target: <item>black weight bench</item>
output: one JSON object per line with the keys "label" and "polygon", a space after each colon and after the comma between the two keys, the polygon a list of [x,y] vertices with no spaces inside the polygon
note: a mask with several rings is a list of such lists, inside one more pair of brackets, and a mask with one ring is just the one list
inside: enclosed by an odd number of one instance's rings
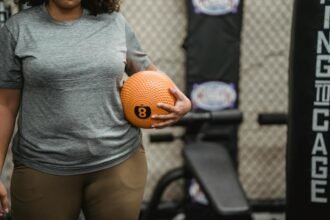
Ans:
{"label": "black weight bench", "polygon": [[189,144],[183,150],[183,154],[187,168],[196,179],[216,214],[224,219],[231,219],[248,220],[252,219],[250,208],[239,180],[237,173],[227,149],[223,145],[202,141]]}
{"label": "black weight bench", "polygon": [[[146,220],[164,219],[160,215],[167,212],[160,209],[161,198],[166,189],[171,183],[180,179],[184,179],[184,197],[182,201],[177,202],[174,210],[175,214],[184,214],[186,220],[253,220],[250,207],[240,183],[236,167],[234,165],[234,161],[227,150],[226,146],[216,142],[212,142],[208,139],[223,140],[227,140],[227,135],[223,136],[219,130],[214,134],[210,134],[210,130],[205,131],[205,123],[212,123],[222,125],[232,125],[239,124],[244,117],[240,111],[236,110],[225,110],[217,112],[190,112],[175,125],[179,126],[188,127],[193,129],[183,135],[176,136],[171,133],[150,135],[150,142],[170,142],[176,139],[182,139],[185,143],[182,152],[184,160],[183,166],[170,170],[161,177],[156,185],[150,201],[142,212],[141,219]],[[191,179],[196,179],[207,198],[209,203],[207,206],[198,206],[189,195],[189,184]]]}

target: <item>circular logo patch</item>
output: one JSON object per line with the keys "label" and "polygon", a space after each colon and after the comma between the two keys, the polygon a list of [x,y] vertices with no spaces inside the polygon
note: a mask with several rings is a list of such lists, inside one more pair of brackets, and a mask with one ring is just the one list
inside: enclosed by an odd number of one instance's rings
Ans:
{"label": "circular logo patch", "polygon": [[222,15],[237,11],[237,8],[239,4],[239,0],[191,0],[193,1],[193,5],[195,8],[196,12],[203,13],[209,15]]}
{"label": "circular logo patch", "polygon": [[136,106],[134,109],[135,114],[138,118],[142,119],[146,119],[150,117],[151,113],[151,111],[150,107],[146,106]]}
{"label": "circular logo patch", "polygon": [[233,85],[218,81],[210,81],[199,84],[195,84],[191,93],[191,98],[194,108],[206,110],[211,111],[215,111],[233,107],[236,101],[237,95]]}

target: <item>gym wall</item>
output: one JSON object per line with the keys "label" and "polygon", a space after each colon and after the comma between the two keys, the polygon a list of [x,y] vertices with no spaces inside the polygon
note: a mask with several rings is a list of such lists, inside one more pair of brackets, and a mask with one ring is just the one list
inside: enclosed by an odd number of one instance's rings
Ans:
{"label": "gym wall", "polygon": [[271,199],[280,199],[285,197],[285,157],[287,134],[287,130],[286,126],[260,126],[257,122],[257,117],[259,113],[284,112],[286,113],[288,108],[288,76],[291,23],[293,0],[278,1],[247,0],[244,6],[243,26],[241,52],[240,91],[240,108],[244,114],[244,122],[240,128],[239,137],[239,144],[240,152],[239,156],[240,166],[240,177],[250,199],[264,200]]}
{"label": "gym wall", "polygon": [[[243,26],[241,52],[240,81],[240,109],[244,114],[244,121],[239,130],[239,171],[243,186],[249,199],[254,200],[280,199],[285,197],[285,160],[286,126],[260,126],[257,122],[257,113],[268,112],[287,112],[288,102],[288,59],[289,55],[292,7],[293,0],[278,1],[249,0],[244,2]],[[123,0],[122,11],[135,31],[141,43],[153,61],[159,68],[168,73],[181,89],[185,89],[184,51],[182,47],[186,33],[186,11],[185,0]],[[175,141],[173,145],[163,144],[150,144],[148,138],[149,133],[155,133],[171,131],[182,133],[181,129],[171,128],[160,131],[152,130],[144,130],[144,136],[149,165],[149,178],[144,200],[149,198],[156,183],[160,176],[173,167],[179,166],[182,162],[180,153],[183,142]],[[9,154],[1,177],[8,188],[12,167]],[[171,200],[180,195],[180,189],[176,183],[165,195],[165,199]],[[11,0],[6,0],[7,4]]]}
{"label": "gym wall", "polygon": [[[244,114],[244,121],[239,130],[239,171],[243,186],[250,200],[271,200],[284,199],[285,193],[285,164],[286,126],[260,126],[257,122],[258,113],[287,112],[288,104],[288,66],[292,10],[293,0],[277,1],[248,0],[244,2],[243,23],[241,53],[240,80],[240,109]],[[186,8],[184,0],[124,0],[123,11],[134,27],[144,47],[149,53],[156,64],[171,76],[180,87],[184,89],[184,53],[182,46],[186,33]],[[150,173],[146,198],[148,198],[154,185],[158,179],[167,169],[180,164],[180,156],[179,151],[182,143],[178,140],[174,145],[158,144],[148,144],[147,149],[150,165]],[[168,194],[166,198],[177,195],[177,187],[172,187],[173,193]],[[151,132],[157,131],[145,131],[146,137]]]}

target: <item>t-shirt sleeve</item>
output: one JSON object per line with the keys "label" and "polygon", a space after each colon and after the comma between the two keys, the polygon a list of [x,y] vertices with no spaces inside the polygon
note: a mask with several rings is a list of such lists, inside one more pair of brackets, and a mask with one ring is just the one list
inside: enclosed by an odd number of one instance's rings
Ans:
{"label": "t-shirt sleeve", "polygon": [[6,25],[4,25],[0,30],[0,88],[22,88],[23,82],[23,80],[21,68],[21,63],[18,57],[15,56],[16,41]]}
{"label": "t-shirt sleeve", "polygon": [[125,70],[128,75],[131,75],[136,72],[144,70],[152,63],[151,61],[145,52],[142,48],[135,34],[127,22],[125,22],[126,41],[127,51],[127,61]]}

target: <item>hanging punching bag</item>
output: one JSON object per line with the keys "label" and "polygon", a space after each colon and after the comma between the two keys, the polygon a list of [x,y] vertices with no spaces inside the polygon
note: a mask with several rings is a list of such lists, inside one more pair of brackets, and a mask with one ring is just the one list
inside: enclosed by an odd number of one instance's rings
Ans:
{"label": "hanging punching bag", "polygon": [[[214,1],[192,0],[186,0],[187,8],[187,35],[184,43],[186,63],[186,91],[191,99],[193,104],[193,111],[219,111],[228,108],[238,108],[239,92],[238,94],[240,51],[243,10],[243,0],[228,0]],[[227,145],[231,155],[236,165],[238,152],[237,147],[237,125],[227,125],[223,126],[211,124],[208,129],[204,129],[206,137],[226,137],[219,143]],[[194,126],[190,126],[187,130],[187,133],[194,133]]]}
{"label": "hanging punching bag", "polygon": [[287,205],[286,220],[309,219],[326,220],[330,219],[330,183],[329,174],[330,126],[329,120],[330,112],[330,7],[330,1],[324,0],[295,0],[294,7],[292,34],[292,41],[290,65],[290,76],[289,117],[287,159]]}

